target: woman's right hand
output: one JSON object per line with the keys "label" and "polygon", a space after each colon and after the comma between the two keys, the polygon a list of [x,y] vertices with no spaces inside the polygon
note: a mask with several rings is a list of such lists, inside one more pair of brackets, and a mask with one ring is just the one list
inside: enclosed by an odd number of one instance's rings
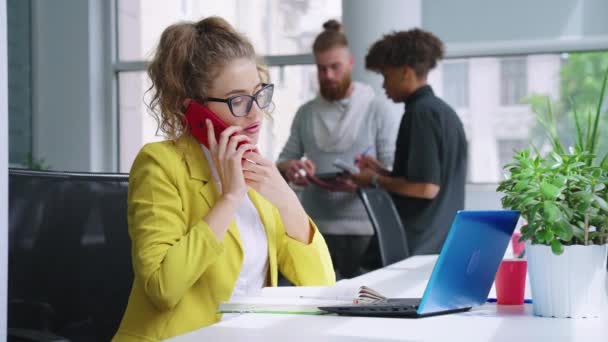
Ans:
{"label": "woman's right hand", "polygon": [[[245,152],[258,149],[255,145],[249,143],[250,141],[249,137],[237,133],[243,128],[236,126],[230,126],[221,133],[219,141],[216,141],[212,121],[206,120],[209,147],[212,157],[219,175],[222,187],[222,196],[227,196],[239,199],[246,195],[248,188],[243,175],[242,164],[243,156]],[[237,148],[240,142],[244,143]]]}

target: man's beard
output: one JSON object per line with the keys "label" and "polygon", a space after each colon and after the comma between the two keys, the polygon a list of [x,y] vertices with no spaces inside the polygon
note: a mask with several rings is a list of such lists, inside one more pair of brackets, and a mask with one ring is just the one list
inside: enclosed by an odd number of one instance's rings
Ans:
{"label": "man's beard", "polygon": [[320,87],[320,93],[322,97],[329,101],[335,101],[340,100],[345,98],[347,94],[352,83],[351,76],[349,72],[338,82],[337,86],[333,87],[328,85],[324,85],[321,81],[319,85]]}

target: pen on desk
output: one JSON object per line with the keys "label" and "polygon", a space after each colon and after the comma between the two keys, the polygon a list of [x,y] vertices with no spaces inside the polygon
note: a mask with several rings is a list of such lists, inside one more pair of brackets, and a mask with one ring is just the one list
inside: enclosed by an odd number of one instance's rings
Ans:
{"label": "pen on desk", "polygon": [[[488,298],[487,301],[489,303],[496,303],[497,301],[497,299],[495,298]],[[531,304],[533,303],[532,299],[524,299],[524,304]]]}

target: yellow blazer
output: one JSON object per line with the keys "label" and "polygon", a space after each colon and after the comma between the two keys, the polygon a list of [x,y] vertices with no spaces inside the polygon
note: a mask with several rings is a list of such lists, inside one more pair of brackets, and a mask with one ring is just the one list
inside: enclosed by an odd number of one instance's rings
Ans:
{"label": "yellow blazer", "polygon": [[[243,261],[243,252],[238,229],[233,220],[223,241],[218,241],[203,218],[220,196],[199,143],[190,136],[185,136],[177,140],[146,144],[139,153],[132,167],[129,180],[128,210],[129,232],[132,242],[132,255],[134,279],[127,307],[114,341],[157,341],[201,328],[219,321],[222,315],[217,312],[218,305],[230,298]],[[306,245],[289,237],[286,233],[278,209],[251,189],[248,194],[259,214],[268,239],[269,269],[267,284],[277,286],[278,271],[295,284],[303,286],[335,284],[335,275],[325,241],[311,220],[311,225],[314,229],[312,242]]]}

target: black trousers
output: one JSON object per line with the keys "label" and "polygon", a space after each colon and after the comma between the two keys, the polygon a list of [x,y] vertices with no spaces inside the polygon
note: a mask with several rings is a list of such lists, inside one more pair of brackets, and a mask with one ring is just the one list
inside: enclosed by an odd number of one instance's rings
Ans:
{"label": "black trousers", "polygon": [[351,278],[362,274],[363,272],[361,265],[364,256],[372,239],[373,236],[359,235],[323,235],[328,246],[328,247],[336,274],[337,280],[345,278]]}

